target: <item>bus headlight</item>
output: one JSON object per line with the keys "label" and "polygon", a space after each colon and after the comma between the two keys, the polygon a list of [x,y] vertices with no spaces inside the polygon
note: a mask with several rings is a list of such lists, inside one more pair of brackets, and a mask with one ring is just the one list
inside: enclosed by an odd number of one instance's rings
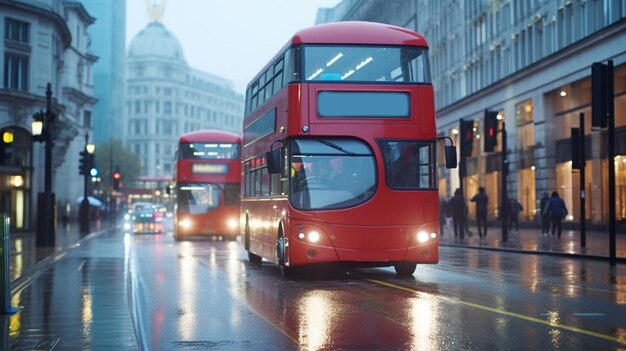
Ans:
{"label": "bus headlight", "polygon": [[239,224],[237,220],[233,219],[229,219],[227,223],[228,228],[232,230],[237,228]]}
{"label": "bus headlight", "polygon": [[425,243],[428,241],[437,237],[437,234],[435,233],[434,232],[429,234],[428,232],[422,230],[417,233],[416,238],[419,243]]}
{"label": "bus headlight", "polygon": [[184,220],[179,221],[178,225],[182,228],[185,229],[189,229],[191,226],[191,221],[187,219],[182,219]]}
{"label": "bus headlight", "polygon": [[310,231],[308,235],[308,240],[313,243],[317,243],[320,239],[320,234],[316,231]]}
{"label": "bus headlight", "polygon": [[298,234],[298,238],[301,240],[306,240],[312,243],[316,243],[320,240],[321,236],[319,232],[315,231],[312,231],[307,234],[301,232]]}

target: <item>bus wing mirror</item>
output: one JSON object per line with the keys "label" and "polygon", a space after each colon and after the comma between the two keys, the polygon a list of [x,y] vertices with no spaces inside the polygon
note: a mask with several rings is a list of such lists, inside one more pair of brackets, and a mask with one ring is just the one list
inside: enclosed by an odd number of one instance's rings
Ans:
{"label": "bus wing mirror", "polygon": [[278,149],[272,149],[266,153],[267,167],[269,175],[270,174],[276,174],[281,173],[282,168],[281,165],[281,149],[277,148]]}
{"label": "bus wing mirror", "polygon": [[457,166],[457,158],[456,147],[452,145],[447,145],[449,146],[444,146],[445,158],[446,168],[450,169],[458,167]]}

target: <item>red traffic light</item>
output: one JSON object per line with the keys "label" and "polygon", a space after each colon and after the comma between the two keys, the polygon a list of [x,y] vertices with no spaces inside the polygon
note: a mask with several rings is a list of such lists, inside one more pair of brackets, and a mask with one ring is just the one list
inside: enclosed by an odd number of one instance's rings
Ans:
{"label": "red traffic light", "polygon": [[121,179],[121,173],[118,171],[117,171],[113,173],[113,179]]}

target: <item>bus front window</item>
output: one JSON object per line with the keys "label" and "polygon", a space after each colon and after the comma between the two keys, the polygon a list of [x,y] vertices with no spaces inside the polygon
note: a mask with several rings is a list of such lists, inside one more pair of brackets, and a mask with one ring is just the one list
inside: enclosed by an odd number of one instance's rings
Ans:
{"label": "bus front window", "polygon": [[202,184],[184,185],[184,184],[179,187],[177,194],[177,200],[178,210],[192,215],[206,213],[220,206],[221,196],[221,190],[218,185],[210,184]]}
{"label": "bus front window", "polygon": [[366,144],[356,139],[308,138],[291,141],[290,154],[291,165],[290,184],[290,200],[294,207],[307,210],[320,209],[334,209],[350,207],[364,202],[372,197],[376,186],[375,164],[372,152]]}

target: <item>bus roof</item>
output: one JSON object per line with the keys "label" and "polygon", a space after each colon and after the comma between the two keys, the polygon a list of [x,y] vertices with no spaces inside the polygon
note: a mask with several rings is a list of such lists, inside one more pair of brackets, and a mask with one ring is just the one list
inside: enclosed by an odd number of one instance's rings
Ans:
{"label": "bus roof", "polygon": [[345,21],[317,25],[303,29],[294,34],[289,45],[306,44],[361,44],[384,45],[410,45],[428,47],[428,43],[424,36],[405,28],[382,23],[358,21]]}
{"label": "bus roof", "polygon": [[185,143],[186,142],[220,142],[241,143],[241,136],[237,134],[231,132],[220,130],[200,130],[198,131],[189,132],[184,134],[179,138],[179,142]]}

